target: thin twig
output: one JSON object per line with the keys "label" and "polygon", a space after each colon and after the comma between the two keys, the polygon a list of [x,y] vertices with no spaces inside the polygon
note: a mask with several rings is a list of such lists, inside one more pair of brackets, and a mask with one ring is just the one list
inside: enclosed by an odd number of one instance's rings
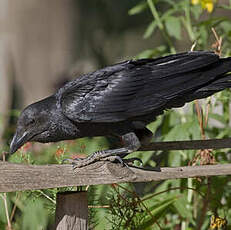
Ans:
{"label": "thin twig", "polygon": [[10,221],[12,221],[15,213],[16,211],[17,206],[16,203],[18,202],[19,196],[18,194],[22,194],[20,193],[16,193],[16,197],[12,211],[10,217]]}
{"label": "thin twig", "polygon": [[208,124],[209,110],[210,112],[211,103],[211,99],[210,97],[207,103],[206,110],[206,114],[204,124],[206,128]]}
{"label": "thin twig", "polygon": [[7,202],[7,200],[6,193],[2,193],[4,194],[0,194],[0,197],[3,199],[4,203],[6,218],[7,218],[8,230],[11,230],[12,228],[10,220],[8,207]]}
{"label": "thin twig", "polygon": [[190,49],[191,52],[194,51],[194,47],[195,48],[197,44],[196,40],[191,47],[191,51]]}
{"label": "thin twig", "polygon": [[54,204],[56,204],[56,201],[54,200],[46,194],[41,190],[39,190],[39,194],[40,193],[50,201]]}
{"label": "thin twig", "polygon": [[204,124],[203,119],[203,112],[199,104],[198,100],[195,100],[195,105],[197,114],[198,120],[200,126],[201,136],[204,141],[205,139],[205,134],[203,124],[204,126],[203,122]]}
{"label": "thin twig", "polygon": [[128,189],[118,184],[117,185],[117,186],[132,194],[137,198],[139,202],[150,216],[154,222],[160,229],[161,230],[162,230],[162,228],[155,217],[153,215],[151,212],[146,206],[135,191],[131,191]]}
{"label": "thin twig", "polygon": [[[7,197],[6,193],[2,193],[4,194],[0,194],[0,195],[4,202],[5,212],[7,220],[8,226],[8,230],[11,230],[12,229],[11,222],[10,220],[8,207],[7,202]],[[6,152],[2,152],[3,158],[3,162],[7,161],[6,160],[6,156],[5,158]]]}
{"label": "thin twig", "polygon": [[110,205],[88,205],[88,208],[110,208]]}
{"label": "thin twig", "polygon": [[214,35],[216,40],[214,44],[212,44],[212,48],[215,48],[215,53],[219,55],[220,56],[221,56],[222,42],[222,37],[219,37],[216,32],[214,28],[212,26],[212,31]]}

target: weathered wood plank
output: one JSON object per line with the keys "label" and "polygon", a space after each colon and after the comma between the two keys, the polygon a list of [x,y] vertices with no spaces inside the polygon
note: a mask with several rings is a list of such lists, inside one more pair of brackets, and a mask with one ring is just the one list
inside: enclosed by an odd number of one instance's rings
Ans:
{"label": "weathered wood plank", "polygon": [[118,164],[107,162],[97,162],[91,165],[78,169],[74,171],[71,165],[66,164],[62,165],[32,165],[16,164],[4,162],[0,162],[0,192],[6,192],[22,190],[37,189],[42,189],[59,187],[88,185],[105,184],[128,182],[143,182],[164,180],[171,179],[204,176],[227,175],[231,175],[231,164],[198,166],[191,166],[171,168],[154,168],[149,170],[131,167],[124,167]]}

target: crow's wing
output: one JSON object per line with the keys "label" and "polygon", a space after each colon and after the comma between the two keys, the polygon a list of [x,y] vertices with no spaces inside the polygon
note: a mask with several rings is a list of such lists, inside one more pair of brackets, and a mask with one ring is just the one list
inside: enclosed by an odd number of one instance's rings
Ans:
{"label": "crow's wing", "polygon": [[120,63],[83,76],[69,83],[58,92],[60,104],[65,115],[70,119],[77,122],[113,122],[122,121],[133,117],[140,116],[156,111],[178,106],[182,106],[186,101],[190,101],[190,93],[206,84],[210,81],[214,80],[216,76],[223,74],[226,70],[219,69],[219,57],[212,52],[191,52],[178,54],[156,59],[143,59],[135,61],[129,61]]}

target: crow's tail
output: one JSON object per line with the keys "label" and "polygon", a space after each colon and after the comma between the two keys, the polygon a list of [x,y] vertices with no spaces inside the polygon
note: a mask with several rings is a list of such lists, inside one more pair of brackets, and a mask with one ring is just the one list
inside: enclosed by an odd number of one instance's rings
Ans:
{"label": "crow's tail", "polygon": [[[192,101],[196,99],[200,99],[208,97],[212,95],[217,92],[221,91],[227,88],[231,88],[231,57],[227,58],[225,58],[219,59],[218,63],[213,64],[210,66],[205,67],[202,71],[198,70],[198,74],[200,72],[200,76],[202,76],[208,80],[207,82],[204,82],[204,84],[198,85],[194,88],[193,88],[186,93],[182,94],[179,93],[177,97],[167,103],[165,107],[169,109],[170,108],[179,107],[183,106],[186,102],[188,102]],[[202,79],[201,77],[200,80]]]}
{"label": "crow's tail", "polygon": [[167,108],[169,109],[174,107],[176,107],[174,108],[183,106],[186,102],[190,102],[197,99],[200,99],[208,97],[214,94],[227,88],[231,88],[231,73],[228,73],[221,76],[217,79],[212,81],[201,87],[196,90],[194,90],[183,96],[179,98],[178,97],[176,101],[171,101],[171,103],[167,104],[166,107]]}
{"label": "crow's tail", "polygon": [[219,78],[198,89],[193,93],[196,100],[197,99],[204,98],[210,96],[215,93],[223,90],[227,88],[231,88],[231,72],[223,75]]}

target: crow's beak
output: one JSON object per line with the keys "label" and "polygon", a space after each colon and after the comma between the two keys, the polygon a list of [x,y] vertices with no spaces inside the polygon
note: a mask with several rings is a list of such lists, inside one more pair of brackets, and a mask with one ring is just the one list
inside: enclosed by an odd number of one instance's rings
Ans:
{"label": "crow's beak", "polygon": [[15,152],[23,145],[27,142],[29,138],[28,139],[29,134],[28,136],[29,133],[26,131],[21,135],[17,132],[15,134],[11,142],[10,147],[10,154],[13,154]]}

